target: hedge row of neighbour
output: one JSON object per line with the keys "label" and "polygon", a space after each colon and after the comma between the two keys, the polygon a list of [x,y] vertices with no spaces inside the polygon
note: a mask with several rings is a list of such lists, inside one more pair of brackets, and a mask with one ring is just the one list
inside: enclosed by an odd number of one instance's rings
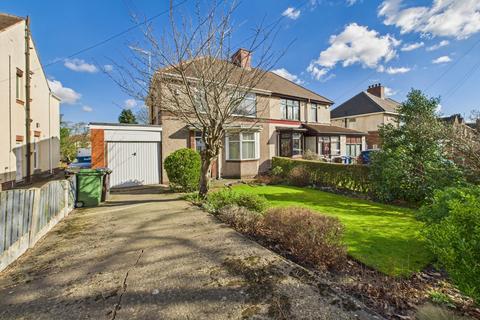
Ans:
{"label": "hedge row of neighbour", "polygon": [[367,193],[371,191],[371,183],[369,177],[369,167],[365,165],[356,165],[358,164],[347,165],[300,159],[295,159],[279,157],[274,157],[272,161],[272,173],[282,178],[295,185],[312,185],[332,188],[338,190],[347,190],[362,193]]}

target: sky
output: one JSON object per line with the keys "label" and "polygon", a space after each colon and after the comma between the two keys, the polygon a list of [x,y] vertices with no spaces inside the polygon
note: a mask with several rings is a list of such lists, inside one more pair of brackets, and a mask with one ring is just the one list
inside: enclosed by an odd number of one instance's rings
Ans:
{"label": "sky", "polygon": [[[278,23],[273,51],[285,53],[271,70],[334,101],[336,106],[375,83],[381,83],[390,97],[401,102],[412,88],[420,89],[428,95],[442,98],[439,111],[444,115],[459,113],[468,116],[471,109],[480,109],[480,0],[436,0],[424,1],[390,0],[242,0],[234,14],[234,40],[241,44],[261,21]],[[44,1],[26,0],[0,0],[0,12],[30,17],[32,34],[52,90],[62,98],[61,111],[65,120],[73,122],[116,122],[122,108],[129,108],[136,112],[144,103],[128,96],[105,72],[113,71],[116,65],[122,64],[131,44],[139,41],[141,34],[131,14],[148,18],[153,17],[152,26],[161,33],[168,24],[168,1],[138,0],[86,0],[80,1],[48,0]],[[190,17],[194,11],[194,0],[175,0],[179,16]]]}

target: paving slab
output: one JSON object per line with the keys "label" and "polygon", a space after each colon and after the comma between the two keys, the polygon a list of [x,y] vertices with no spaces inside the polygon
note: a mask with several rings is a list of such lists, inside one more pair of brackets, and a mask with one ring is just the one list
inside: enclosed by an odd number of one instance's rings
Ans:
{"label": "paving slab", "polygon": [[207,213],[180,199],[178,194],[165,193],[159,186],[116,192],[106,204],[96,208],[77,209],[61,222],[32,249],[0,274],[0,319],[378,319],[355,300],[337,292],[313,276],[310,272],[239,234]]}

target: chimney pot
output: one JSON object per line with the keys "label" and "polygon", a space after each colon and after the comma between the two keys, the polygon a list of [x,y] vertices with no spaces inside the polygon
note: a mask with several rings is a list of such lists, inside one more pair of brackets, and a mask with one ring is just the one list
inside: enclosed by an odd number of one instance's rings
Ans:
{"label": "chimney pot", "polygon": [[367,92],[378,97],[383,99],[385,98],[384,87],[379,83],[369,86]]}

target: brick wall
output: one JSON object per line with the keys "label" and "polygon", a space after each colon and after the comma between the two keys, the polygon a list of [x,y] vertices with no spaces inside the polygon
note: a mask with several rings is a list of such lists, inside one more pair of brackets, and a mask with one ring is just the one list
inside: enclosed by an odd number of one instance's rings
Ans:
{"label": "brick wall", "polygon": [[381,146],[381,139],[378,131],[368,131],[368,134],[366,138],[367,148],[369,149],[380,148]]}
{"label": "brick wall", "polygon": [[104,129],[91,129],[91,148],[92,164],[92,168],[97,168],[106,167],[105,154]]}

